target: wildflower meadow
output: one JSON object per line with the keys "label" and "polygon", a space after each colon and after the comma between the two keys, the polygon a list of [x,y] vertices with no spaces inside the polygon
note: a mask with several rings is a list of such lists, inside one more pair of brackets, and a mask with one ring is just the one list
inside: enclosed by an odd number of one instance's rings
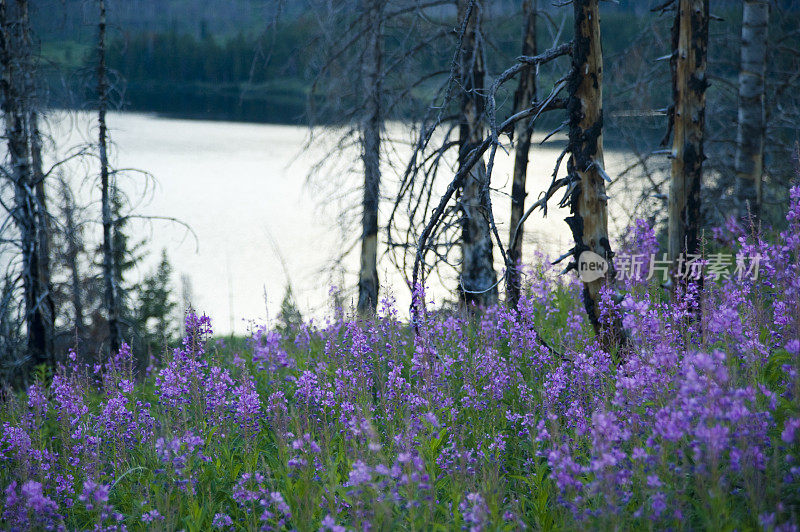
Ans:
{"label": "wildflower meadow", "polygon": [[[307,323],[279,331],[255,326],[247,342],[214,338],[210,319],[194,312],[186,316],[183,342],[146,367],[136,363],[125,345],[114,358],[97,363],[72,350],[52,376],[43,372],[25,392],[5,391],[0,416],[0,530],[582,530],[797,530],[800,515],[800,187],[792,189],[787,230],[777,234],[749,231],[734,223],[714,233],[707,246],[761,259],[758,278],[718,275],[667,290],[654,281],[628,278],[603,296],[602,320],[622,320],[626,338],[610,342],[596,338],[581,306],[581,283],[542,261],[529,272],[526,291],[516,311],[500,306],[473,313],[429,309],[411,326],[388,299],[374,320],[349,319],[342,311],[323,324]],[[655,253],[657,244],[653,228],[639,222],[620,245],[633,253]]]}

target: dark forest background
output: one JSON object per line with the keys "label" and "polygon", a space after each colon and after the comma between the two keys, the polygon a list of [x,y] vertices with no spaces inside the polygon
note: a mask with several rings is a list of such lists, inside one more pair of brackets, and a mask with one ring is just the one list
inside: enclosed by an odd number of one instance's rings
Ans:
{"label": "dark forest background", "polygon": [[[108,3],[110,49],[107,60],[116,80],[114,105],[119,109],[158,113],[174,117],[278,123],[306,124],[312,83],[321,66],[324,53],[316,36],[319,16],[306,0],[295,0],[279,3],[272,0],[210,0],[202,3],[188,0],[133,0]],[[35,34],[40,40],[43,76],[49,77],[50,103],[57,107],[79,108],[93,98],[93,65],[94,14],[83,0],[42,0],[33,4]],[[650,2],[624,0],[603,3],[603,44],[606,61],[610,65],[637,52],[632,48],[643,31],[659,24],[666,36],[671,21],[651,11]],[[501,71],[519,54],[520,31],[518,2],[499,0],[494,2],[486,22],[491,38],[487,52],[489,74]],[[717,20],[712,30],[718,40],[737,39],[740,25],[740,2],[715,4]],[[715,75],[732,83],[736,82],[738,49],[710,47],[710,62],[717,62]],[[429,54],[425,63],[416,64],[422,73],[447,68],[453,53],[444,47],[439,54]],[[782,0],[778,3],[784,11],[783,25],[800,27],[800,1]],[[386,37],[388,55],[408,45],[408,31],[397,28]],[[620,76],[607,78],[608,108],[614,113],[614,88],[630,81]],[[555,23],[568,10],[543,2],[542,8]],[[422,101],[432,94],[438,82],[417,86],[415,93]],[[540,17],[540,50],[548,47],[547,17]],[[652,100],[668,98],[667,84],[650,86]],[[443,6],[437,13],[444,21],[455,16],[452,6]],[[620,109],[630,109],[628,103],[618,99]],[[316,117],[330,122],[336,118]],[[359,2],[353,1],[354,12]]]}

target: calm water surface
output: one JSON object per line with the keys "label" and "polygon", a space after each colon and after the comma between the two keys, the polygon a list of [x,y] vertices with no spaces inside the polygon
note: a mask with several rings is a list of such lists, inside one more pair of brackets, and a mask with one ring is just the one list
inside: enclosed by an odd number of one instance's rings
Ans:
{"label": "calm water surface", "polygon": [[[190,225],[197,239],[180,226],[169,222],[133,220],[130,229],[134,240],[144,240],[151,252],[132,280],[151,269],[165,247],[175,270],[175,286],[180,288],[182,275],[191,280],[193,306],[211,316],[217,333],[244,332],[252,321],[261,322],[275,319],[287,284],[290,280],[298,305],[305,315],[321,318],[329,313],[331,284],[353,289],[358,262],[357,247],[344,263],[345,276],[331,275],[330,261],[342,251],[341,226],[335,214],[345,204],[358,214],[358,193],[332,198],[331,192],[355,189],[361,177],[342,170],[358,153],[346,152],[335,156],[330,169],[309,182],[307,176],[314,165],[327,157],[330,146],[323,141],[307,149],[308,130],[303,127],[171,119],[141,114],[111,113],[108,122],[114,145],[113,160],[116,167],[142,169],[153,175],[153,181],[136,172],[125,172],[118,183],[135,205],[137,214],[175,217]],[[535,213],[526,226],[526,252],[536,248],[558,255],[569,248],[570,236],[563,218],[568,214],[552,207],[547,218]],[[51,119],[52,134],[62,154],[94,137],[96,129],[87,113]],[[535,198],[549,183],[559,147],[534,147],[529,172],[529,198]],[[493,198],[501,236],[506,239],[512,159],[499,153],[492,185],[503,188]],[[82,200],[96,210],[99,194],[96,184],[96,168],[89,162],[71,164],[68,172]],[[386,257],[378,265],[384,292],[393,294],[404,317],[410,298],[402,277]],[[457,282],[445,277],[444,285],[432,280],[431,297],[446,297]],[[606,166],[610,174],[624,162],[621,154],[606,153]],[[384,200],[381,210],[381,224],[385,224],[391,205]],[[409,151],[401,142],[392,147],[400,158]],[[394,178],[388,177],[383,193],[394,189]],[[390,131],[395,138],[405,134],[399,126]],[[346,297],[357,297],[353,290]]]}

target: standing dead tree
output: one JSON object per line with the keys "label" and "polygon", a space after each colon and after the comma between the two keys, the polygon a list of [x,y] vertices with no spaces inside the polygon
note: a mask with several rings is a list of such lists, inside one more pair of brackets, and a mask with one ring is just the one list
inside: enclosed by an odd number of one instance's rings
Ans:
{"label": "standing dead tree", "polygon": [[[39,278],[42,285],[46,289],[45,307],[51,327],[50,334],[52,343],[55,333],[55,325],[56,307],[53,295],[53,286],[51,272],[51,264],[52,256],[51,249],[52,227],[48,205],[46,189],[46,175],[43,168],[42,155],[43,146],[42,137],[39,127],[39,114],[34,107],[31,113],[31,158],[35,188],[36,203],[39,211],[37,219],[37,232],[40,258],[38,262],[40,271]],[[33,83],[33,75],[28,77],[28,94],[35,94],[36,89]]]}
{"label": "standing dead tree", "polygon": [[105,60],[106,44],[106,9],[105,0],[98,0],[99,16],[97,50],[98,59],[97,66],[98,126],[98,142],[101,185],[101,204],[103,235],[102,249],[103,263],[103,277],[105,297],[105,309],[107,314],[109,334],[109,344],[110,352],[114,353],[119,349],[122,338],[120,323],[120,312],[117,287],[116,260],[114,249],[114,227],[111,183],[109,177],[108,142],[106,119],[108,104],[108,84],[107,69]]}
{"label": "standing dead tree", "polygon": [[10,169],[4,173],[14,186],[14,204],[9,210],[17,230],[22,259],[22,280],[24,295],[28,353],[33,364],[53,363],[53,341],[54,313],[50,281],[48,231],[49,220],[41,161],[41,143],[37,125],[31,32],[27,0],[18,0],[11,6],[4,0],[0,0],[0,63],[3,71],[0,86]]}
{"label": "standing dead tree", "polygon": [[[436,180],[446,162],[449,150],[460,147],[460,135],[454,138],[454,130],[458,128],[460,134],[461,110],[454,116],[445,114],[454,100],[454,88],[459,87],[464,42],[469,34],[470,18],[477,2],[470,2],[460,21],[458,40],[450,76],[439,92],[420,128],[420,133],[401,181],[401,186],[389,224],[390,243],[402,248],[404,239],[393,236],[401,231],[398,221],[403,210],[410,222],[404,235],[405,241],[416,243],[410,286],[416,288],[423,286],[428,271],[438,264],[458,265],[452,261],[451,254],[460,241],[456,230],[462,226],[464,187],[480,168],[485,165],[485,177],[480,189],[481,216],[489,235],[488,246],[492,246],[492,240],[496,241],[508,273],[510,264],[505,245],[501,241],[494,219],[490,194],[492,173],[501,135],[511,135],[519,123],[524,121],[529,128],[544,111],[566,108],[566,100],[557,96],[567,86],[564,79],[559,80],[546,98],[530,103],[500,123],[497,119],[497,94],[501,87],[520,73],[550,62],[571,52],[571,44],[556,46],[539,55],[519,57],[516,64],[497,77],[487,91],[484,122],[488,125],[489,134],[479,141],[473,143],[466,155],[460,149],[455,175],[440,195]],[[411,307],[412,318],[416,323],[421,314],[424,304],[415,288]],[[501,278],[483,291],[496,290]],[[419,221],[423,229],[418,234],[413,231]],[[520,218],[520,225],[530,215],[530,210]],[[430,264],[426,257],[430,252],[435,258]],[[488,151],[488,160],[484,159]]]}
{"label": "standing dead tree", "polygon": [[366,45],[362,64],[363,72],[362,76],[365,96],[364,114],[361,125],[362,147],[362,158],[364,169],[364,180],[363,201],[358,310],[363,315],[374,313],[378,302],[378,278],[377,265],[378,243],[378,215],[381,177],[380,162],[381,135],[383,127],[381,103],[382,96],[383,42],[383,0],[364,0],[363,10],[366,21]]}
{"label": "standing dead tree", "polygon": [[673,87],[673,106],[672,115],[673,137],[671,183],[669,195],[669,220],[668,251],[670,260],[674,263],[681,254],[696,254],[700,248],[702,167],[705,156],[703,149],[705,114],[705,93],[708,83],[706,76],[709,18],[709,0],[678,0],[673,31],[673,54],[671,60]]}
{"label": "standing dead tree", "polygon": [[[606,284],[615,280],[613,258],[608,231],[607,197],[605,189],[605,180],[611,181],[604,170],[602,134],[603,122],[602,97],[603,67],[599,13],[599,0],[574,0],[575,38],[572,57],[572,69],[568,83],[569,99],[567,110],[569,117],[569,150],[571,154],[568,167],[574,189],[571,193],[570,206],[571,215],[567,220],[574,238],[573,256],[575,260],[569,267],[575,267],[581,254],[587,250],[602,256],[610,267],[604,277],[584,283],[583,297],[586,310],[595,331],[600,332],[599,313],[600,290]],[[611,331],[618,335],[620,331]]]}
{"label": "standing dead tree", "polygon": [[[599,12],[599,0],[574,0],[574,35],[571,70],[567,79],[568,99],[567,106],[569,133],[568,144],[558,161],[552,184],[543,197],[530,210],[540,206],[544,209],[549,198],[560,188],[566,189],[559,206],[569,206],[571,215],[566,219],[574,239],[574,247],[555,262],[572,257],[565,271],[578,270],[581,255],[586,252],[593,252],[603,258],[609,267],[602,277],[584,282],[583,303],[592,326],[607,341],[624,338],[620,323],[601,324],[599,306],[601,289],[615,281],[613,257],[608,231],[608,213],[605,183],[611,181],[604,168],[602,135],[603,129],[603,111],[602,102],[603,68]],[[571,154],[567,164],[567,177],[556,179],[559,163],[567,153]]]}
{"label": "standing dead tree", "polygon": [[[792,160],[800,111],[800,96],[795,89],[800,75],[800,34],[797,30],[797,11],[791,3],[769,2],[769,14],[753,3],[714,3],[721,12],[709,14],[709,25],[723,17],[725,22],[711,27],[708,38],[706,79],[710,82],[705,94],[705,126],[703,146],[704,155],[702,188],[704,196],[713,197],[714,201],[704,201],[701,206],[702,223],[706,227],[719,226],[747,214],[747,201],[753,215],[758,209],[758,220],[768,225],[781,226],[788,200],[788,190],[796,176]],[[764,69],[764,117],[762,122],[759,99],[746,103],[746,98],[742,98],[743,82],[747,85],[745,91],[757,90],[759,67],[755,52],[760,37],[766,38]],[[749,167],[760,176],[760,181],[742,179],[742,163],[748,166],[751,160],[756,166]],[[755,26],[732,24],[740,15],[752,22]],[[740,135],[739,128],[748,123],[756,128],[751,133]],[[765,17],[768,24],[756,31],[755,19]],[[756,62],[743,67],[743,52]],[[762,188],[760,204],[756,206],[757,198],[756,184]],[[665,4],[667,10],[674,12],[678,1]],[[758,122],[764,127],[764,142],[760,141]],[[744,156],[745,150],[755,149],[754,159]],[[741,109],[744,113],[743,120],[738,117]],[[763,150],[763,156],[757,156],[759,148]],[[750,147],[741,146],[740,140]]]}
{"label": "standing dead tree", "polygon": [[[360,247],[357,309],[362,316],[374,313],[379,299],[378,261],[380,256],[379,217],[383,174],[393,163],[391,151],[398,148],[384,125],[394,118],[407,118],[415,109],[415,93],[430,80],[420,65],[436,55],[435,45],[447,32],[433,20],[440,6],[453,0],[362,0],[357,3],[341,0],[334,2],[320,2],[314,9],[320,26],[309,46],[319,51],[312,56],[317,69],[309,98],[308,118],[312,130],[307,144],[323,141],[321,137],[336,135],[330,154],[336,151],[337,157],[325,156],[311,170],[309,178],[323,177],[330,194],[325,203],[342,203],[342,210],[336,213],[343,240],[342,253],[334,259],[336,266],[327,270],[343,270],[342,264],[351,251]],[[363,176],[356,190],[340,177],[357,172]],[[350,207],[355,203],[355,194],[361,207],[359,223],[357,227]],[[341,152],[359,152],[358,164],[342,158]],[[358,242],[348,242],[357,233]]]}
{"label": "standing dead tree", "polygon": [[[511,212],[509,230],[508,258],[511,265],[506,277],[506,296],[508,304],[516,309],[520,297],[521,281],[520,262],[522,258],[523,230],[521,222],[525,205],[527,171],[533,132],[533,123],[522,121],[517,123],[514,133],[516,142],[511,199]],[[514,111],[520,112],[537,99],[537,66],[530,66],[521,74],[514,100]],[[523,40],[522,56],[536,56],[537,50],[538,0],[527,0],[523,6],[526,22]]]}
{"label": "standing dead tree", "polygon": [[482,6],[480,1],[458,0],[458,18],[466,21],[466,29],[461,40],[461,45],[458,77],[461,90],[461,104],[459,116],[458,169],[466,168],[466,177],[460,189],[461,225],[462,229],[461,244],[462,257],[459,291],[463,303],[489,306],[498,301],[497,278],[494,268],[492,235],[489,220],[489,181],[483,158],[479,158],[467,168],[468,156],[483,141],[484,131],[483,123],[485,119],[483,92],[486,74],[481,29]]}
{"label": "standing dead tree", "polygon": [[770,7],[768,0],[745,0],[743,6],[738,97],[738,125],[736,145],[735,167],[738,183],[738,194],[741,199],[748,202],[752,213],[757,217],[760,211],[762,200],[762,179],[764,163],[765,124],[765,84],[768,24]]}

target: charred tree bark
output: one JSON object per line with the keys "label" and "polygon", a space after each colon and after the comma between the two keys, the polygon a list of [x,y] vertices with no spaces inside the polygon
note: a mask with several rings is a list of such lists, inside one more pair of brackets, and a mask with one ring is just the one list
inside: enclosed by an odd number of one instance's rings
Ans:
{"label": "charred tree bark", "polygon": [[114,247],[112,201],[109,180],[109,164],[108,160],[106,115],[108,103],[108,90],[107,69],[105,59],[106,19],[106,9],[104,0],[98,0],[99,12],[98,37],[97,51],[98,55],[97,77],[98,109],[98,124],[99,134],[98,141],[101,177],[101,203],[103,234],[102,252],[103,256],[103,277],[105,305],[108,319],[110,353],[115,353],[119,349],[121,342],[121,333],[119,317],[119,305],[116,278],[116,269]]}
{"label": "charred tree bark", "polygon": [[33,63],[31,53],[30,26],[27,0],[17,0],[13,13],[16,20],[11,19],[6,0],[0,0],[0,62],[4,71],[1,79],[5,130],[11,167],[10,175],[14,186],[14,205],[12,215],[18,230],[22,256],[22,272],[28,352],[33,364],[53,363],[53,339],[54,313],[49,283],[49,265],[47,225],[48,221],[41,168],[41,151],[34,107]]}
{"label": "charred tree bark", "polygon": [[[482,157],[469,172],[460,191],[460,202],[462,214],[462,269],[460,277],[460,296],[463,303],[489,307],[497,302],[498,294],[493,259],[493,248],[490,225],[488,218],[488,202],[489,186],[485,164]],[[461,44],[459,71],[460,82],[463,93],[461,104],[459,134],[459,169],[467,164],[470,155],[483,141],[484,102],[481,92],[484,88],[485,69],[480,30],[481,2],[477,0],[472,7],[468,0],[458,0],[458,20],[469,19]]]}
{"label": "charred tree bark", "polygon": [[603,123],[602,95],[603,67],[598,0],[574,0],[575,37],[573,46],[572,69],[568,83],[569,99],[567,105],[569,120],[569,149],[571,156],[568,162],[568,170],[573,188],[570,199],[571,216],[567,218],[575,243],[572,267],[577,267],[581,254],[588,251],[596,253],[606,261],[608,269],[603,277],[584,283],[583,296],[585,308],[595,331],[606,339],[612,337],[620,338],[620,324],[612,324],[612,330],[603,330],[600,321],[599,303],[601,287],[614,280],[613,255],[608,236],[607,219],[607,197],[605,188],[602,133]]}
{"label": "charred tree bark", "polygon": [[735,164],[738,188],[737,193],[740,199],[749,204],[750,211],[756,218],[760,215],[762,200],[762,182],[765,132],[765,82],[769,5],[768,0],[744,0],[743,9],[739,82],[737,146]]}
{"label": "charred tree bark", "polygon": [[362,157],[364,168],[364,180],[358,311],[362,316],[374,313],[377,307],[379,282],[377,270],[378,224],[378,214],[381,176],[380,163],[381,134],[383,123],[381,106],[383,49],[382,20],[383,0],[365,0],[366,45],[362,66],[364,93],[366,97],[363,120],[361,125]]}
{"label": "charred tree bark", "polygon": [[[520,223],[524,214],[527,170],[533,130],[533,121],[519,121],[515,128],[516,147],[511,198],[511,208],[508,258],[511,265],[506,277],[506,295],[508,305],[516,309],[520,297],[521,281],[520,262],[522,258],[523,228]],[[521,112],[537,99],[537,77],[538,65],[532,65],[521,74],[514,101],[514,114]],[[524,4],[526,23],[522,52],[522,56],[536,56],[538,52],[537,47],[537,17],[538,1],[528,0]]]}
{"label": "charred tree bark", "polygon": [[705,158],[703,148],[705,113],[705,92],[708,85],[706,74],[709,18],[709,0],[679,0],[673,31],[673,54],[671,62],[673,85],[673,139],[671,181],[669,200],[668,250],[670,259],[674,262],[682,253],[696,255],[700,250],[702,164]]}

